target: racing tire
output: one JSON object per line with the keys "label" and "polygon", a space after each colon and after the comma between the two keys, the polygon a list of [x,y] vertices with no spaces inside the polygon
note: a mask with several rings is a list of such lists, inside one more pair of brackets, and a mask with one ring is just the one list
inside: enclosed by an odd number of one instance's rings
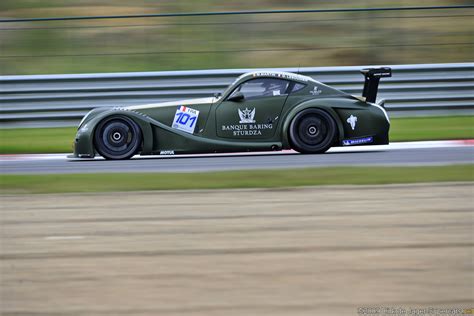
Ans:
{"label": "racing tire", "polygon": [[331,115],[320,109],[312,108],[301,111],[297,114],[292,121],[289,128],[289,138],[292,149],[301,153],[310,154],[324,153],[332,146],[337,134],[337,126],[335,121]]}
{"label": "racing tire", "polygon": [[138,150],[142,141],[142,133],[140,127],[130,118],[122,116],[112,116],[101,121],[96,128],[94,135],[94,139],[95,147],[98,153],[105,158],[111,160],[117,160],[128,159],[137,153]]}

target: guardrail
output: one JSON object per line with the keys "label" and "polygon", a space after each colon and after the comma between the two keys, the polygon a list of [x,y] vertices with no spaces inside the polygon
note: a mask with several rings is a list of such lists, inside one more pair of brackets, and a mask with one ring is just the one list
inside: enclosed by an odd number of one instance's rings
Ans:
{"label": "guardrail", "polygon": [[[134,104],[143,104],[209,96],[222,91],[239,75],[256,69],[228,69],[222,70],[172,71],[95,74],[8,76],[0,76],[0,128],[23,127],[34,127],[73,126],[92,108],[106,106],[126,106]],[[392,65],[393,77],[381,80],[378,99],[386,99],[386,107],[392,116],[447,115],[474,114],[474,63],[446,64]],[[317,80],[352,94],[360,95],[363,87],[363,77],[358,71],[363,68],[377,66],[353,66],[349,67],[322,67],[284,68],[272,69],[299,73],[313,77]]]}

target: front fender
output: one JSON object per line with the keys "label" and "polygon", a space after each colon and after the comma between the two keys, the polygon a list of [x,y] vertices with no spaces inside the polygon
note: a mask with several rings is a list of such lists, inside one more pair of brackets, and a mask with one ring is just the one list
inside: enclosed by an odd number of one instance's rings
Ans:
{"label": "front fender", "polygon": [[147,116],[134,111],[121,108],[111,108],[103,110],[95,111],[93,110],[86,115],[87,119],[81,124],[77,132],[74,143],[74,157],[94,157],[96,152],[94,146],[94,134],[98,125],[104,118],[112,116],[125,116],[133,120],[141,129],[143,137],[143,142],[141,152],[144,154],[151,153],[153,149],[153,135],[150,120]]}

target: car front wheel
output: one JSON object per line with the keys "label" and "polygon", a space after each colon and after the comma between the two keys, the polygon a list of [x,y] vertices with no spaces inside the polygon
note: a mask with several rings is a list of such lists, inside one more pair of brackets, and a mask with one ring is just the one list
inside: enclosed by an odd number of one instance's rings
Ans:
{"label": "car front wheel", "polygon": [[323,153],[331,147],[337,134],[337,127],[336,123],[330,114],[320,109],[313,108],[304,110],[298,113],[291,122],[289,130],[289,138],[293,149],[301,153]]}
{"label": "car front wheel", "polygon": [[105,158],[113,160],[128,159],[137,153],[142,139],[142,134],[140,128],[134,121],[127,117],[109,117],[100,122],[96,129],[94,136],[95,147],[98,153]]}

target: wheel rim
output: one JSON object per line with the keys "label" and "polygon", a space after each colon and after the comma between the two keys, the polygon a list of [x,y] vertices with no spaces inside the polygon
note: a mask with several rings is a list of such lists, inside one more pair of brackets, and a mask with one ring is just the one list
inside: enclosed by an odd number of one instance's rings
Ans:
{"label": "wheel rim", "polygon": [[105,147],[110,150],[114,152],[119,153],[126,150],[132,146],[132,134],[131,129],[129,125],[123,122],[118,122],[112,121],[104,127],[102,134],[102,141]]}
{"label": "wheel rim", "polygon": [[310,114],[303,117],[298,125],[298,135],[301,141],[306,144],[310,146],[315,146],[325,141],[328,135],[328,125],[325,119],[323,119],[319,116],[314,114]]}
{"label": "wheel rim", "polygon": [[104,157],[110,159],[123,159],[131,157],[136,152],[139,145],[139,139],[142,137],[139,129],[134,122],[125,117],[123,118],[112,118],[101,123],[96,130],[95,137],[96,147],[99,153]]}
{"label": "wheel rim", "polygon": [[289,127],[288,135],[290,143],[292,149],[302,153],[322,153],[330,148],[336,136],[337,130],[337,126],[335,121],[331,115],[320,109],[310,108],[299,112],[293,119]]}

